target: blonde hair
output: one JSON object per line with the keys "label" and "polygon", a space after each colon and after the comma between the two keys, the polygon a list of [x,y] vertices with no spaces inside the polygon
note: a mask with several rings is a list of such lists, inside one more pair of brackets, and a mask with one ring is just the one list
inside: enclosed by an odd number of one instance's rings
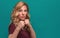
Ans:
{"label": "blonde hair", "polygon": [[[19,21],[18,14],[16,11],[21,8],[21,7],[25,5],[27,8],[28,13],[29,11],[29,9],[27,4],[23,2],[20,2],[15,5],[17,6],[15,6],[11,16],[12,21],[16,26],[18,24],[20,20]],[[29,19],[29,14],[27,14],[26,17],[26,19]]]}

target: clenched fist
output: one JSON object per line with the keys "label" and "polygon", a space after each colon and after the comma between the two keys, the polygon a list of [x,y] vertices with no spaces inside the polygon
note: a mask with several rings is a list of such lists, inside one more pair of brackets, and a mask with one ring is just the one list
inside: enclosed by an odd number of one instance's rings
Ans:
{"label": "clenched fist", "polygon": [[30,24],[29,19],[25,19],[25,21],[24,21],[26,25],[29,25]]}
{"label": "clenched fist", "polygon": [[25,25],[24,21],[20,21],[18,24],[18,27],[23,28]]}

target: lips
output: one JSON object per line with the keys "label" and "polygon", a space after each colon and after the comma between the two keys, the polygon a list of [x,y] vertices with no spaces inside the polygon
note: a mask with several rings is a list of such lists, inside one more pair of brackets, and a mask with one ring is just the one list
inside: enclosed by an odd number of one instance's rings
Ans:
{"label": "lips", "polygon": [[24,16],[21,16],[21,18],[24,18]]}

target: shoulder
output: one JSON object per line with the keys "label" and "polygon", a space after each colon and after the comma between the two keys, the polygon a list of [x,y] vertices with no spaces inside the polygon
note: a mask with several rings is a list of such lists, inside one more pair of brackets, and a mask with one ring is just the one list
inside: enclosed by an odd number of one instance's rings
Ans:
{"label": "shoulder", "polygon": [[14,28],[15,26],[15,24],[11,23],[9,26],[9,28]]}
{"label": "shoulder", "polygon": [[15,29],[15,26],[12,22],[9,26],[8,31],[9,29],[9,34],[12,34]]}

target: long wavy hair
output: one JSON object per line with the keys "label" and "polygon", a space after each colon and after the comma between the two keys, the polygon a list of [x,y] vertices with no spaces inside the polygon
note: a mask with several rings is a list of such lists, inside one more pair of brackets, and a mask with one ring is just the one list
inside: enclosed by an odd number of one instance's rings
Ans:
{"label": "long wavy hair", "polygon": [[13,22],[16,26],[18,24],[20,20],[19,20],[17,11],[23,6],[25,5],[27,8],[28,14],[27,12],[26,19],[29,19],[30,21],[29,16],[30,18],[29,14],[29,10],[28,5],[24,2],[20,2],[16,4],[12,12],[11,18],[12,20],[12,24]]}

